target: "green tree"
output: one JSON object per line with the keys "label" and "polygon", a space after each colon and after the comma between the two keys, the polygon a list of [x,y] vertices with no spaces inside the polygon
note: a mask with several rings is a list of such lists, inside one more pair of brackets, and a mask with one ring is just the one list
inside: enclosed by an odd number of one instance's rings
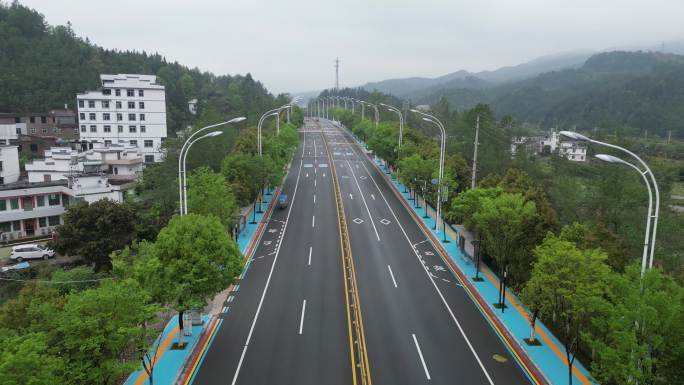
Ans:
{"label": "green tree", "polygon": [[606,263],[607,255],[599,250],[580,250],[572,243],[549,233],[541,244],[534,251],[536,259],[532,269],[532,273],[521,294],[523,301],[529,308],[538,313],[547,324],[551,325],[555,335],[559,336],[565,347],[568,368],[569,384],[572,384],[572,367],[584,333],[590,330],[591,320],[607,311],[604,295],[610,275],[610,269]]}
{"label": "green tree", "polygon": [[114,251],[123,248],[136,237],[136,217],[130,206],[126,203],[116,203],[107,199],[102,199],[90,204],[83,202],[70,205],[63,217],[65,223],[57,227],[58,238],[53,242],[53,247],[61,253],[81,256],[87,261],[94,264],[96,270],[109,270],[111,266],[110,254]]}
{"label": "green tree", "polygon": [[[202,309],[215,294],[228,287],[233,280],[239,273],[241,266],[241,255],[234,241],[228,237],[224,227],[215,216],[204,216],[192,213],[181,217],[174,217],[159,234],[154,244],[145,243],[140,245],[134,267],[133,275],[151,294],[156,302],[170,305],[179,312],[179,343],[182,343],[183,313],[192,308]],[[123,255],[124,260],[128,257]]]}
{"label": "green tree", "polygon": [[507,273],[510,268],[512,281],[520,284],[524,279],[526,272],[530,268],[531,256],[525,254],[520,245],[524,240],[526,233],[525,223],[534,217],[536,208],[534,202],[526,201],[521,194],[503,193],[493,198],[485,198],[480,203],[480,208],[473,216],[479,230],[483,236],[486,250],[493,256],[500,271],[501,284],[499,304],[504,305],[505,287],[507,279]]}
{"label": "green tree", "polygon": [[221,222],[226,228],[230,228],[234,222],[238,209],[232,192],[229,188],[224,177],[220,174],[212,172],[208,167],[201,167],[194,170],[188,177],[188,212],[204,215],[214,215],[218,217]]}
{"label": "green tree", "polygon": [[3,385],[37,385],[65,383],[64,371],[65,367],[63,359],[48,352],[49,342],[45,333],[30,333],[21,335],[15,334],[5,329],[0,329],[0,375]]}
{"label": "green tree", "polygon": [[478,231],[478,224],[474,216],[481,208],[482,202],[486,199],[492,199],[497,197],[502,194],[503,191],[499,188],[481,188],[469,189],[459,194],[451,203],[451,209],[447,214],[451,219],[451,220],[459,223],[463,223],[468,230],[474,231]]}
{"label": "green tree", "polygon": [[65,378],[72,384],[116,384],[126,375],[137,368],[138,362],[136,357],[131,357],[129,353],[143,333],[139,325],[157,316],[158,307],[150,302],[149,296],[136,281],[130,279],[122,281],[105,281],[100,287],[71,294],[64,306],[63,311],[55,315],[53,322],[54,328],[51,334],[52,351],[65,358],[66,366]]}

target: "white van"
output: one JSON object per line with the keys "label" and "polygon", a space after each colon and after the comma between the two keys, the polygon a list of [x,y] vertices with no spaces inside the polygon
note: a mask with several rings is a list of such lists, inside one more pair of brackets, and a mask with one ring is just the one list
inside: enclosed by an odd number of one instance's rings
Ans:
{"label": "white van", "polygon": [[21,262],[27,259],[43,259],[47,260],[55,255],[54,251],[45,247],[41,245],[35,244],[26,244],[24,245],[14,246],[10,255],[10,259],[14,261]]}

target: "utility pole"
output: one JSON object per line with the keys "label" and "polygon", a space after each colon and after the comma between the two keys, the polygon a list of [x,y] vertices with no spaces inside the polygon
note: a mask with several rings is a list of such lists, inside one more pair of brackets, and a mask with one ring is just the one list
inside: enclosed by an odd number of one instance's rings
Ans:
{"label": "utility pole", "polygon": [[338,90],[339,88],[339,58],[336,58],[335,63],[335,89]]}
{"label": "utility pole", "polygon": [[479,133],[480,116],[478,113],[476,121],[476,129],[474,145],[474,152],[473,159],[472,174],[471,189],[474,189],[476,185],[477,160],[478,141]]}

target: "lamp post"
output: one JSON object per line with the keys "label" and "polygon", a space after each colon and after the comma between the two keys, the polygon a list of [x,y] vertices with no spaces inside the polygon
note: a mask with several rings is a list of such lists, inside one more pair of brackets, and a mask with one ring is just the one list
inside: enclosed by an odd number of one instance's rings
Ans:
{"label": "lamp post", "polygon": [[[394,112],[398,115],[399,119],[399,138],[397,150],[397,166],[398,164],[399,156],[399,152],[402,144],[403,132],[403,127],[404,123],[403,121],[403,117],[400,110],[392,106],[388,105],[384,103],[379,103],[383,106],[390,111]],[[397,168],[397,172],[399,175],[399,168]]]}
{"label": "lamp post", "polygon": [[277,123],[277,132],[279,132],[279,114],[281,110],[287,108],[288,104],[279,108],[273,109],[266,112],[261,116],[258,122],[257,129],[257,137],[258,153],[261,157],[262,153],[262,126],[265,119],[271,116],[278,116]]}
{"label": "lamp post", "polygon": [[198,141],[203,139],[217,136],[222,134],[222,131],[214,131],[199,137],[193,140],[188,144],[184,153],[182,157],[183,179],[183,188],[181,198],[183,201],[181,215],[187,215],[188,211],[187,195],[187,191],[186,168],[186,160],[188,152],[192,145]]}
{"label": "lamp post", "polygon": [[215,128],[224,125],[233,123],[237,123],[245,120],[245,117],[238,117],[227,121],[203,127],[192,133],[184,143],[179,153],[178,169],[179,179],[179,207],[180,205],[179,212],[182,216],[184,211],[183,206],[184,202],[183,195],[183,186],[185,183],[186,176],[185,167],[183,163],[183,155],[189,146],[189,144],[194,137],[199,134],[211,128]]}
{"label": "lamp post", "polygon": [[437,184],[438,188],[437,214],[435,220],[435,229],[438,234],[439,232],[439,222],[441,219],[441,213],[442,183],[444,162],[445,142],[446,138],[446,134],[445,129],[441,122],[435,117],[426,113],[419,111],[415,109],[411,109],[411,111],[417,114],[422,116],[424,121],[430,122],[438,126],[440,130],[441,134],[440,159],[439,165],[438,180]]}
{"label": "lamp post", "polygon": [[378,109],[376,105],[369,102],[363,101],[361,102],[373,108],[374,109],[375,119],[375,123],[376,129],[378,128],[379,118],[379,114]]}
{"label": "lamp post", "polygon": [[609,163],[620,164],[628,166],[637,171],[642,177],[648,191],[649,200],[647,214],[647,219],[645,229],[643,252],[642,256],[641,275],[645,273],[647,262],[649,247],[649,237],[651,222],[652,220],[653,194],[651,186],[645,172],[644,172],[636,166],[620,158],[605,154],[597,154],[596,158]]}
{"label": "lamp post", "polygon": [[648,264],[649,269],[653,267],[654,253],[656,241],[657,228],[660,202],[659,189],[654,174],[645,162],[641,158],[631,151],[622,147],[592,139],[576,132],[570,131],[561,131],[560,134],[574,140],[587,142],[600,145],[618,150],[628,154],[637,160],[643,167],[645,171],[639,170],[645,178],[648,173],[654,192],[655,190],[655,207],[652,214],[652,231],[650,239],[650,252]]}

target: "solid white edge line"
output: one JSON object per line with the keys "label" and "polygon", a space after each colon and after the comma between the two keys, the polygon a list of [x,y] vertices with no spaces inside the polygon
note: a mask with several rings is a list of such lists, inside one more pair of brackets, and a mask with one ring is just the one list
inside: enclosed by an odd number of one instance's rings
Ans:
{"label": "solid white edge line", "polygon": [[390,265],[387,265],[389,272],[395,288],[397,288],[398,287],[394,276],[391,268]]}
{"label": "solid white edge line", "polygon": [[303,331],[303,325],[306,307],[306,299],[303,300],[301,316],[300,321],[299,331],[299,335],[301,335]]}
{"label": "solid white edge line", "polygon": [[309,267],[311,264],[312,252],[312,248],[311,245],[309,249],[308,263]]}
{"label": "solid white edge line", "polygon": [[431,380],[431,376],[430,375],[427,367],[425,361],[415,334],[412,334],[413,340],[419,356],[421,362],[426,376],[427,380]]}
{"label": "solid white edge line", "polygon": [[[254,317],[242,352],[231,384],[235,385],[237,381],[245,355],[251,339],[265,296],[268,289],[275,265],[279,256],[279,252],[282,242],[280,242],[277,247],[275,256],[263,291]],[[286,231],[292,209],[294,205],[302,168],[303,164],[303,159],[300,159],[300,165],[298,170],[296,182],[291,204],[289,206],[283,229],[283,233]],[[306,133],[303,136],[302,157],[306,143]]]}
{"label": "solid white edge line", "polygon": [[[425,273],[435,289],[463,337],[487,379],[490,385],[495,385],[476,351],[464,331],[460,323],[455,316],[451,308],[448,304],[441,291],[435,282],[432,276],[426,267]],[[394,211],[388,202],[384,194],[381,190],[365,164],[365,158],[362,163],[362,164],[368,175],[375,185],[377,189],[401,230],[405,238],[410,245],[414,246],[407,234],[397,217]],[[412,248],[416,256],[420,261],[420,256],[416,249],[413,246]],[[431,244],[433,249],[436,247]]]}
{"label": "solid white edge line", "polygon": [[358,189],[363,202],[367,212],[376,235],[377,240],[380,241],[379,233],[378,232],[366,201],[363,193],[357,179],[349,160],[346,160],[347,164],[348,164],[350,169],[356,185]]}

